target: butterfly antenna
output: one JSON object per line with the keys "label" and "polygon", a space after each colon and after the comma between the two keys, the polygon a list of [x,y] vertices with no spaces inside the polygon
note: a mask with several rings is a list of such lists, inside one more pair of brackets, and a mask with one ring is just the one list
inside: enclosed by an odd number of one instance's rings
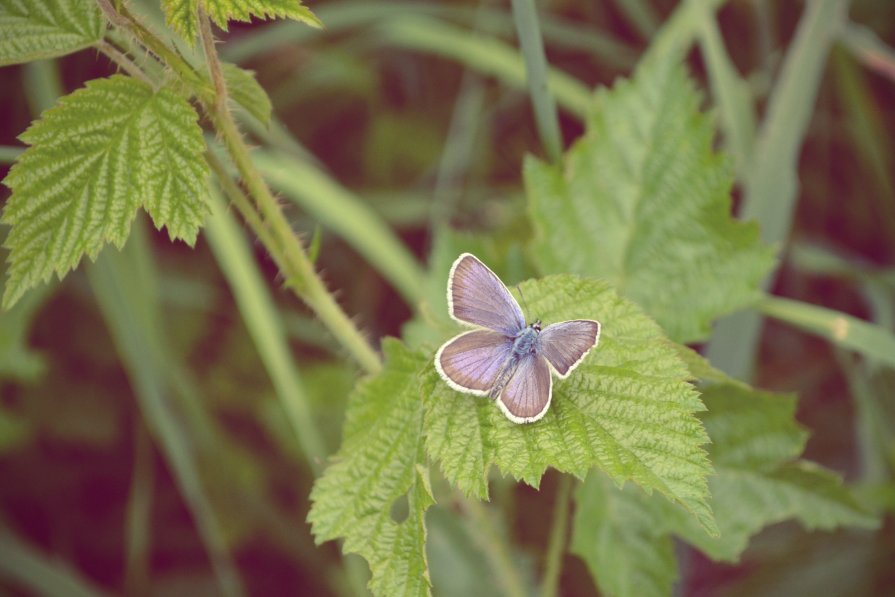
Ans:
{"label": "butterfly antenna", "polygon": [[522,300],[523,305],[525,313],[530,313],[529,309],[528,308],[526,300],[520,286],[516,284],[516,288]]}

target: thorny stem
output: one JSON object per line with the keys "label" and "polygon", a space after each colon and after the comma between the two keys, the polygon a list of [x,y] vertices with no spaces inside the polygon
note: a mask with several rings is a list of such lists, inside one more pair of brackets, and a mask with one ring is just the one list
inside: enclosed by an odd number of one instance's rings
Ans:
{"label": "thorny stem", "polygon": [[144,82],[154,87],[153,83],[145,73],[129,58],[108,42],[104,40],[100,40],[96,45],[97,50],[106,56],[123,70],[131,76]]}
{"label": "thorny stem", "polygon": [[225,144],[249,194],[253,198],[265,225],[269,228],[269,236],[259,234],[259,238],[268,240],[265,245],[295,293],[307,304],[330,331],[368,373],[374,373],[380,370],[381,362],[377,354],[355,325],[336,302],[314,270],[313,265],[297,237],[282,214],[280,206],[251,160],[248,149],[226,103],[226,85],[215,48],[210,23],[203,14],[200,20],[200,37],[216,92],[214,100],[207,108],[217,131]]}

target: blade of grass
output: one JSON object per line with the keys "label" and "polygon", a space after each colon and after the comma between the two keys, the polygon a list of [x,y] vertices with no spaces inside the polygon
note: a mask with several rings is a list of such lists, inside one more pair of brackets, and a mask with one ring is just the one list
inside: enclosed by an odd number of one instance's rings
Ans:
{"label": "blade of grass", "polygon": [[655,34],[659,27],[659,18],[648,3],[644,0],[616,0],[616,4],[626,19],[634,28],[643,40],[649,41]]}
{"label": "blade of grass", "polygon": [[[770,99],[768,109],[755,145],[749,175],[744,182],[745,192],[741,216],[744,220],[757,220],[763,240],[772,245],[781,245],[788,237],[798,192],[798,156],[813,110],[829,48],[846,19],[848,0],[831,0],[807,4]],[[733,376],[747,381],[751,376],[761,327],[761,317],[756,311],[745,311],[720,320],[706,351],[711,363]],[[769,288],[773,278],[763,281],[763,288]]]}
{"label": "blade of grass", "polygon": [[700,5],[688,1],[680,3],[655,35],[641,61],[658,60],[666,62],[677,62],[684,59],[686,53],[696,38],[700,29],[704,12],[713,12],[726,3],[728,0],[704,0],[704,4]]}
{"label": "blade of grass", "polygon": [[307,397],[303,389],[301,378],[292,358],[282,324],[277,316],[277,308],[265,287],[264,279],[253,260],[248,243],[217,193],[212,193],[212,215],[207,219],[205,231],[213,253],[234,295],[239,310],[266,370],[272,381],[280,403],[293,429],[311,470],[317,475],[320,471],[327,454],[323,440],[317,429]]}
{"label": "blade of grass", "polygon": [[545,570],[541,593],[542,597],[555,597],[558,593],[562,558],[567,546],[568,540],[569,517],[571,494],[574,479],[569,475],[563,474],[560,478],[556,494],[550,537],[545,558]]}
{"label": "blade of grass", "polygon": [[126,513],[125,532],[126,555],[125,574],[125,586],[127,595],[149,595],[149,560],[151,506],[154,480],[151,443],[148,433],[142,420],[137,420],[134,425],[134,458],[133,475]]}
{"label": "blade of grass", "polygon": [[[383,24],[377,29],[382,42],[404,48],[430,53],[456,61],[471,69],[496,78],[511,86],[523,88],[526,82],[525,64],[519,53],[500,40],[490,37],[477,36],[465,30],[429,19],[414,17],[403,17]],[[557,104],[579,119],[584,118],[591,101],[590,90],[575,78],[555,69],[550,69],[547,77],[549,88],[555,96]]]}
{"label": "blade of grass", "polygon": [[143,226],[135,223],[124,251],[105,251],[87,270],[98,304],[118,350],[151,434],[158,443],[172,471],[178,486],[195,520],[223,594],[234,597],[244,595],[241,581],[228,552],[220,525],[201,484],[190,432],[172,404],[169,396],[173,391],[168,374],[168,354],[161,336],[161,315],[156,301],[155,275]]}
{"label": "blade of grass", "polygon": [[0,164],[11,164],[24,152],[24,147],[10,146],[0,146]]}
{"label": "blade of grass", "polygon": [[23,540],[6,527],[0,524],[0,578],[9,579],[14,584],[28,589],[30,593],[37,595],[76,597],[100,597],[105,594],[64,563],[48,557]]}
{"label": "blade of grass", "polygon": [[838,89],[856,153],[866,164],[870,174],[878,189],[877,201],[872,201],[878,212],[879,221],[886,227],[889,238],[895,238],[895,203],[892,199],[895,195],[895,187],[890,166],[893,154],[885,123],[863,74],[852,59],[840,48],[833,52],[832,64]]}
{"label": "blade of grass", "polygon": [[[496,35],[510,36],[514,29],[511,16],[504,10],[485,7],[468,7],[445,3],[397,2],[352,2],[333,2],[322,5],[315,12],[326,25],[326,30],[318,30],[290,21],[281,21],[246,33],[228,42],[221,50],[222,57],[231,62],[243,62],[283,45],[300,43],[309,39],[340,35],[353,29],[359,29],[411,15],[434,17],[456,21],[472,27],[481,22],[481,30]],[[636,52],[611,34],[592,27],[545,17],[541,22],[544,38],[554,47],[589,53],[599,58],[603,64],[624,70],[632,69],[637,57]]]}
{"label": "blade of grass", "polygon": [[314,166],[279,153],[269,152],[255,152],[253,156],[255,164],[267,181],[290,200],[310,214],[317,221],[343,238],[373,265],[396,289],[405,299],[413,309],[422,298],[421,280],[425,274],[415,258],[378,215],[359,198]]}
{"label": "blade of grass", "polygon": [[878,72],[889,79],[895,82],[895,51],[887,45],[870,29],[864,26],[853,23],[849,23],[841,30],[840,39],[862,64],[869,68]]}
{"label": "blade of grass", "polygon": [[543,147],[550,160],[556,164],[561,160],[563,144],[555,102],[548,86],[548,67],[540,31],[537,9],[533,0],[512,0],[513,15],[525,63],[527,84],[534,110],[535,119]]}
{"label": "blade of grass", "polygon": [[756,119],[747,82],[738,74],[725,48],[714,13],[707,0],[688,0],[692,4],[698,5],[693,10],[699,14],[699,23],[698,34],[700,49],[706,63],[712,92],[719,110],[721,126],[726,140],[726,147],[734,159],[738,176],[741,180],[745,178],[753,148]]}
{"label": "blade of grass", "polygon": [[881,327],[844,313],[795,300],[777,297],[767,297],[758,304],[758,310],[763,314],[774,318],[824,338],[837,346],[851,350],[895,368],[895,335]]}

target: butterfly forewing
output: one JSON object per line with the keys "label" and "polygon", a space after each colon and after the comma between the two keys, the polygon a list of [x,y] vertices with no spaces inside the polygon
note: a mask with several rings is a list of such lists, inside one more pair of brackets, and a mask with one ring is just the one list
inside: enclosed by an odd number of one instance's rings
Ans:
{"label": "butterfly forewing", "polygon": [[600,323],[592,320],[572,320],[549,325],[539,335],[536,342],[537,352],[545,357],[553,367],[559,377],[564,378],[581,362],[588,352],[597,344],[600,333]]}
{"label": "butterfly forewing", "polygon": [[459,391],[481,395],[487,394],[494,384],[502,367],[506,364],[512,349],[512,339],[492,330],[474,330],[457,336],[443,345],[436,355],[436,367],[441,376],[450,386]]}
{"label": "butterfly forewing", "polygon": [[522,357],[512,376],[509,380],[498,398],[498,402],[505,415],[516,423],[526,423],[538,420],[545,414],[550,404],[552,392],[552,379],[548,364],[545,358],[534,353],[528,353]]}
{"label": "butterfly forewing", "polygon": [[460,256],[453,264],[448,281],[448,296],[450,315],[458,321],[495,330],[511,337],[525,327],[524,317],[518,304],[498,277],[486,266],[473,255],[467,253]]}

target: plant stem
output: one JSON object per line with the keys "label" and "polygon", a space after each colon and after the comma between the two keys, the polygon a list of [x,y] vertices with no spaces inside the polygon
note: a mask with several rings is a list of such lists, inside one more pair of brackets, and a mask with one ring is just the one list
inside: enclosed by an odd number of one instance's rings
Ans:
{"label": "plant stem", "polygon": [[94,47],[131,76],[144,82],[154,87],[153,83],[145,73],[132,61],[128,57],[106,41],[101,39]]}
{"label": "plant stem", "polygon": [[542,597],[556,597],[558,590],[563,552],[567,542],[571,492],[573,481],[571,476],[563,474],[560,479],[556,495],[551,533],[545,560],[545,570],[541,593]]}
{"label": "plant stem", "polygon": [[225,144],[249,194],[253,198],[263,220],[263,224],[247,220],[250,226],[262,226],[256,232],[276,262],[293,291],[314,311],[316,315],[367,372],[375,373],[382,367],[379,357],[351,320],[338,305],[316,273],[299,240],[284,217],[279,204],[251,160],[248,149],[226,103],[226,84],[223,78],[209,21],[205,15],[200,16],[200,36],[216,94],[209,110],[216,129]]}
{"label": "plant stem", "polygon": [[500,534],[484,505],[475,499],[468,499],[457,493],[457,498],[461,508],[467,516],[474,531],[474,536],[479,540],[481,548],[486,555],[497,578],[498,582],[503,588],[505,594],[511,597],[524,597],[525,593],[510,557],[509,551],[506,541]]}
{"label": "plant stem", "polygon": [[548,85],[547,77],[548,69],[534,0],[512,0],[513,15],[526,66],[526,77],[534,108],[535,117],[540,137],[549,158],[553,163],[559,163],[562,155],[562,140],[555,101]]}

